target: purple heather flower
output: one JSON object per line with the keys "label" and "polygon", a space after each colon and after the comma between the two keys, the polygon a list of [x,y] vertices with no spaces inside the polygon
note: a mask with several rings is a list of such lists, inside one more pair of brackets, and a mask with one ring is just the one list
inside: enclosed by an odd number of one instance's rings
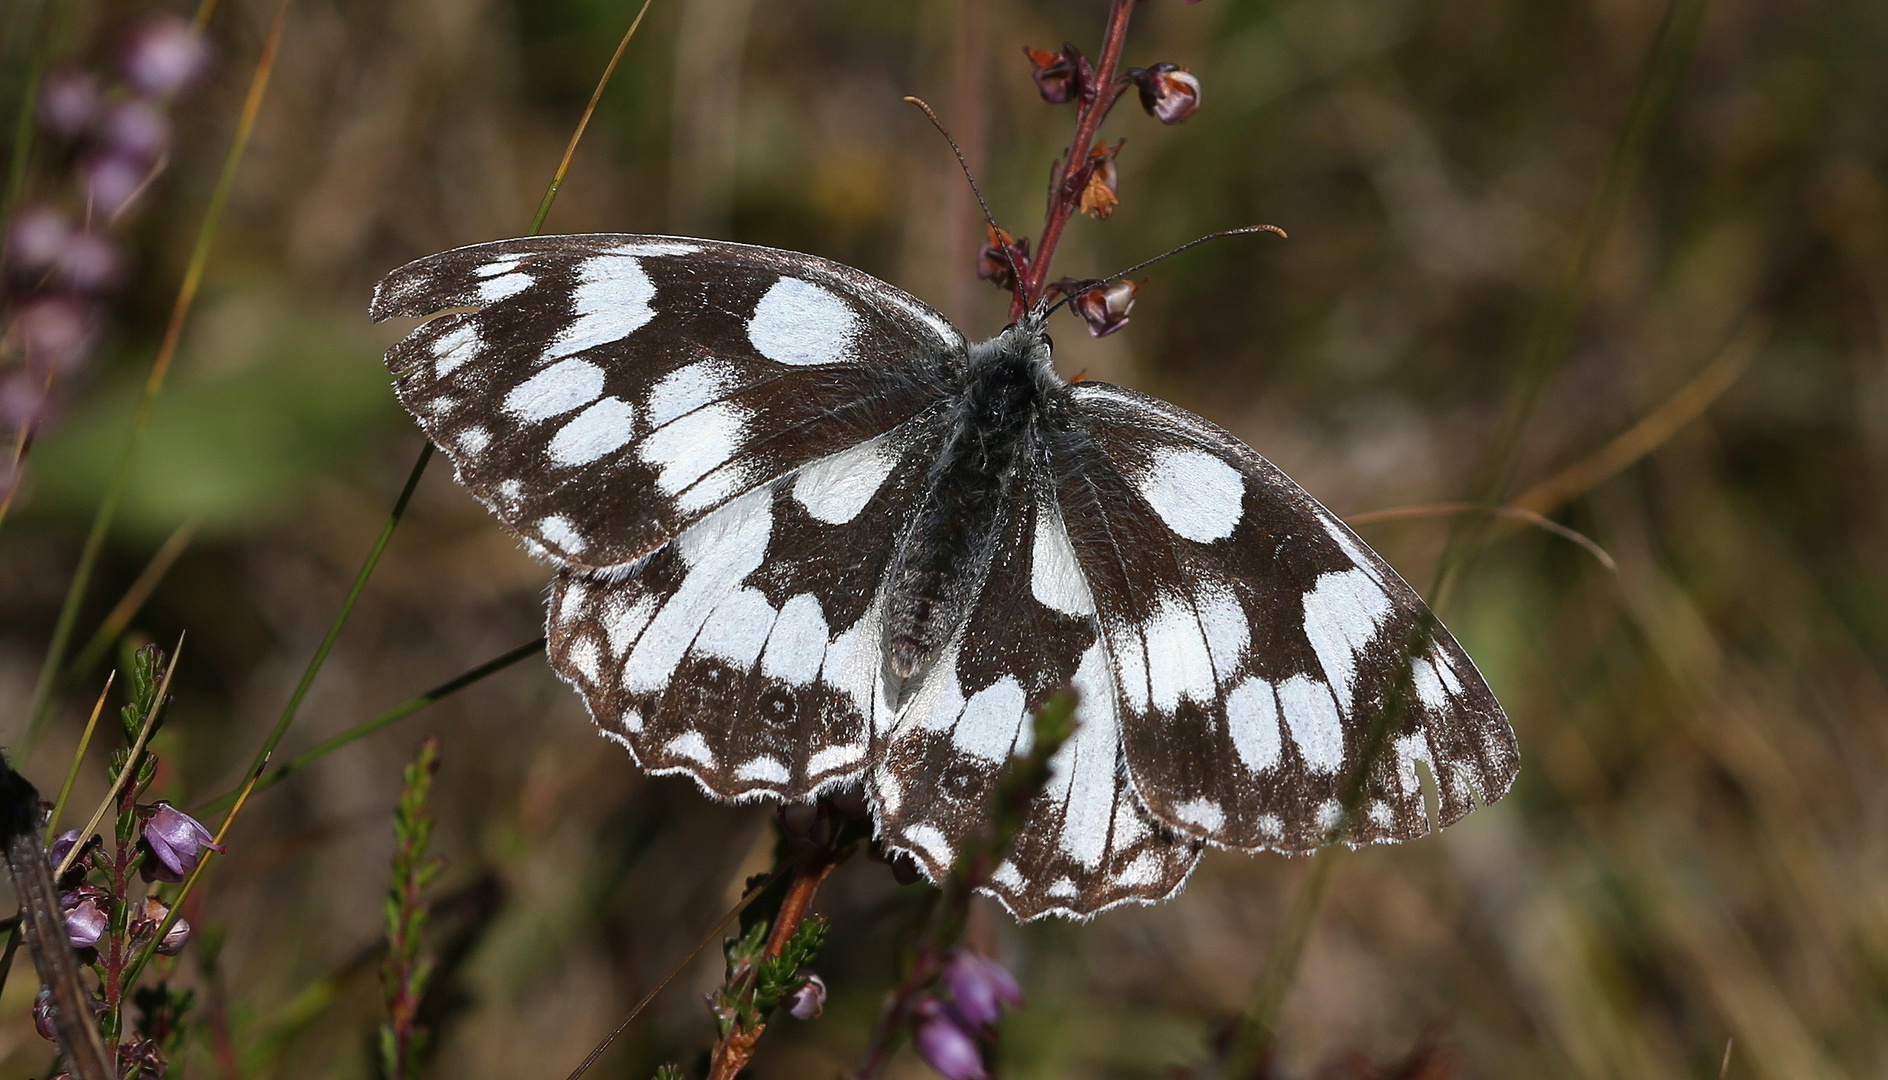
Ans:
{"label": "purple heather flower", "polygon": [[72,227],[60,213],[43,207],[34,207],[22,211],[14,219],[6,239],[6,259],[9,270],[16,274],[27,277],[37,276],[54,267],[59,261],[73,233]]}
{"label": "purple heather flower", "polygon": [[178,883],[200,862],[204,849],[221,853],[226,849],[214,843],[214,837],[203,825],[165,801],[159,801],[144,825],[143,837],[153,857],[143,861],[142,872],[146,879]]}
{"label": "purple heather flower", "polygon": [[91,73],[73,67],[50,72],[40,86],[37,102],[39,118],[45,129],[58,136],[69,138],[79,135],[89,126],[97,113],[101,98],[98,79]]}
{"label": "purple heather flower", "polygon": [[1133,69],[1127,75],[1138,86],[1141,103],[1147,113],[1167,125],[1182,123],[1199,109],[1201,83],[1197,77],[1171,63],[1159,63],[1148,69]]}
{"label": "purple heather flower", "polygon": [[122,58],[123,72],[127,81],[143,93],[156,97],[167,97],[182,89],[199,76],[208,62],[208,49],[201,35],[184,19],[167,14],[154,17],[136,32],[128,43]]}
{"label": "purple heather flower", "polygon": [[42,988],[35,997],[31,1011],[35,1030],[41,1037],[49,1042],[58,1043],[58,1034],[54,1019],[54,1008],[51,990]]}
{"label": "purple heather flower", "polygon": [[48,853],[49,861],[55,870],[61,865],[74,846],[78,845],[80,833],[76,828],[62,833],[54,839]]}
{"label": "purple heather flower", "polygon": [[[12,432],[30,431],[38,426],[47,405],[45,376],[20,369],[0,382],[0,431]],[[17,483],[19,474],[11,469],[12,462],[0,461],[0,467],[8,470],[0,475],[0,493],[6,492],[11,484]]]}
{"label": "purple heather flower", "polygon": [[914,1043],[920,1055],[937,1071],[949,1080],[986,1080],[987,1074],[981,1050],[972,1034],[965,1031],[953,1017],[934,1000],[924,1002],[914,1034]]}
{"label": "purple heather flower", "polygon": [[89,895],[82,896],[76,892],[68,895],[67,899],[78,898],[75,903],[64,907],[64,915],[70,944],[74,948],[85,948],[95,945],[106,931],[108,922],[106,914],[101,910],[95,898]]}
{"label": "purple heather flower", "polygon": [[170,122],[164,111],[148,100],[132,99],[113,106],[104,116],[99,126],[99,138],[113,153],[147,161],[156,159],[168,145],[170,134]]}
{"label": "purple heather flower", "polygon": [[110,238],[93,232],[85,232],[72,236],[59,255],[57,268],[61,281],[67,286],[80,292],[93,293],[104,291],[116,284],[121,261],[118,247]]}
{"label": "purple heather flower", "polygon": [[810,1021],[818,1018],[822,1013],[828,990],[822,979],[816,974],[808,974],[804,983],[787,1000],[789,1014],[797,1019]]}
{"label": "purple heather flower", "polygon": [[115,213],[126,205],[144,183],[148,168],[136,160],[115,154],[106,154],[90,159],[83,168],[85,189],[95,211],[101,215],[108,216]]}
{"label": "purple heather flower", "polygon": [[1023,1005],[1023,995],[1013,976],[994,960],[979,953],[966,949],[959,949],[954,953],[941,978],[949,989],[957,1017],[973,1028],[990,1029],[1001,1019],[1003,1006],[1016,1007]]}
{"label": "purple heather flower", "polygon": [[19,305],[14,314],[13,335],[20,344],[28,362],[38,372],[69,369],[77,365],[89,351],[95,326],[94,314],[88,304],[74,297],[53,295],[37,297]]}

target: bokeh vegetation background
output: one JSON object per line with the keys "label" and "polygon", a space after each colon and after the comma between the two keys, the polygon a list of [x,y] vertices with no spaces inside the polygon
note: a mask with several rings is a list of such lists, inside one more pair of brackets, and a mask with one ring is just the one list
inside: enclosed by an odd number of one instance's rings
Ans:
{"label": "bokeh vegetation background", "polygon": [[[1389,1062],[1440,1039],[1467,1077],[1716,1077],[1729,1041],[1731,1077],[1888,1076],[1888,62],[1888,4],[1848,0],[1149,0],[1136,15],[1127,62],[1178,61],[1204,82],[1201,113],[1168,129],[1123,106],[1105,132],[1127,138],[1115,218],[1072,226],[1058,272],[1095,276],[1217,227],[1272,221],[1292,239],[1228,240],[1155,267],[1126,333],[1091,342],[1072,319],[1056,331],[1063,367],[1162,394],[1233,429],[1341,514],[1457,500],[1469,491],[1529,370],[1546,374],[1506,497],[1577,467],[1644,418],[1636,453],[1605,458],[1530,504],[1603,544],[1618,572],[1547,532],[1500,524],[1461,572],[1443,613],[1488,675],[1519,729],[1525,768],[1513,794],[1438,837],[1341,856],[1282,1014],[1281,1073],[1343,1075],[1348,1054]],[[378,353],[405,330],[366,322],[371,284],[410,257],[523,232],[577,115],[635,7],[620,0],[295,0],[270,95],[82,626],[88,632],[180,524],[201,529],[133,625],[159,641],[188,630],[161,786],[190,806],[235,783],[318,642],[421,442],[393,401]],[[190,916],[203,932],[179,965],[227,1018],[233,1055],[214,1061],[207,1033],[184,1068],[196,1075],[365,1076],[378,996],[374,961],[399,768],[425,732],[442,736],[439,942],[450,968],[435,1071],[466,1077],[561,1077],[767,862],[768,813],[710,805],[683,781],[643,779],[535,659],[338,754],[256,799]],[[1097,46],[1102,0],[657,0],[577,157],[549,230],[677,231],[796,248],[847,261],[931,299],[977,336],[1000,326],[1002,297],[969,273],[979,229],[948,151],[901,95],[927,96],[965,138],[1005,225],[1028,235],[1073,113],[1038,102],[1021,47]],[[1247,1002],[1309,861],[1215,852],[1173,903],[1021,928],[984,910],[974,932],[1020,975],[1031,1000],[1004,1028],[1000,1062],[1012,1077],[1157,1076],[1200,1060]],[[229,138],[274,2],[227,0],[211,22],[215,73],[179,113],[174,163],[136,222],[134,271],[101,357],[32,458],[30,483],[0,536],[0,741],[17,742],[46,640]],[[546,576],[435,466],[285,745],[300,750],[536,634]],[[830,1076],[855,1059],[891,973],[893,937],[916,895],[863,858],[842,867],[820,901],[836,925],[822,970],[834,994],[824,1020],[776,1024],[755,1062],[760,1077]],[[21,91],[37,9],[54,15],[53,55],[85,55],[150,5],[126,0],[19,0],[3,8],[5,116]],[[595,1074],[642,1077],[710,1041],[701,995],[720,973],[699,961]],[[1419,588],[1428,583],[1450,524],[1433,516],[1368,524],[1364,532]],[[50,1054],[26,1016],[32,981],[16,972],[0,1004],[0,1074],[41,1076]],[[68,687],[52,731],[22,767],[45,788],[63,772],[95,683]],[[1583,242],[1595,253],[1590,280],[1567,285]],[[1593,214],[1611,160],[1617,212]],[[96,764],[79,785],[84,806],[104,789]]]}

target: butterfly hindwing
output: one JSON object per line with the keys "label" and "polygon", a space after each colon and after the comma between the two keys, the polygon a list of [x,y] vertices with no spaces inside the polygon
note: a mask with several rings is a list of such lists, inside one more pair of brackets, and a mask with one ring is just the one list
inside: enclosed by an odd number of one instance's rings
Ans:
{"label": "butterfly hindwing", "polygon": [[376,292],[374,317],[443,315],[419,327],[387,354],[401,400],[456,466],[460,480],[538,550],[569,566],[588,569],[624,565],[653,551],[716,507],[811,462],[878,436],[936,401],[943,372],[965,349],[961,336],[927,306],[866,274],[813,256],[712,241],[607,234],[510,240],[458,249],[413,262],[389,275]]}
{"label": "butterfly hindwing", "polygon": [[1052,759],[1050,781],[1029,809],[1009,854],[987,888],[1020,917],[1031,918],[1052,912],[1084,916],[1127,900],[1154,900],[1177,891],[1198,860],[1201,843],[1153,820],[1128,785],[1117,711],[1091,603],[1067,572],[1073,568],[1066,535],[1040,460],[1032,460],[1013,486],[981,589],[963,626],[898,712],[871,777],[882,837],[891,846],[911,852],[934,880],[942,880],[965,840],[986,826],[1005,761],[1031,748],[1033,712],[1062,687],[1073,685],[1080,695],[1076,731]]}
{"label": "butterfly hindwing", "polygon": [[[1216,426],[1154,398],[1103,384],[1080,384],[1073,395],[1081,420],[1061,450],[1057,483],[1078,563],[1097,601],[1123,714],[1123,747],[1137,792],[1156,817],[1210,841],[1238,848],[1308,851],[1331,839],[1348,799],[1360,809],[1340,835],[1351,842],[1402,840],[1429,833],[1417,763],[1434,773],[1440,796],[1440,828],[1506,791],[1518,766],[1512,730],[1473,663],[1399,576],[1331,514],[1262,457]],[[1353,799],[1352,784],[1368,758],[1361,799]]]}
{"label": "butterfly hindwing", "polygon": [[793,475],[740,496],[705,516],[620,579],[567,570],[558,575],[547,633],[554,668],[581,690],[598,725],[654,773],[688,773],[712,793],[728,799],[773,795],[796,800],[863,772],[869,761],[874,716],[888,715],[881,676],[880,581],[935,444],[935,433],[917,420],[878,439],[819,461]]}

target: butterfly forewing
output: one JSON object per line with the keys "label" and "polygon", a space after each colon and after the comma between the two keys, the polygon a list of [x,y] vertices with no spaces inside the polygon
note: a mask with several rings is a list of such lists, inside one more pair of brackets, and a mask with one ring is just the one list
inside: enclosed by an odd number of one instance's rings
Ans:
{"label": "butterfly forewing", "polygon": [[458,249],[411,263],[387,277],[376,293],[374,317],[423,316],[460,307],[420,327],[387,354],[401,399],[455,464],[461,481],[523,537],[563,564],[585,568],[619,566],[642,557],[726,502],[819,459],[880,435],[937,400],[944,371],[963,353],[962,336],[918,301],[857,271],[816,257],[730,244],[630,234],[519,239]]}
{"label": "butterfly forewing", "polygon": [[1309,851],[1335,837],[1355,842],[1408,839],[1428,832],[1418,765],[1431,770],[1440,789],[1440,828],[1506,791],[1518,767],[1512,732],[1493,696],[1467,656],[1396,573],[1296,484],[1231,435],[1164,402],[1103,383],[1075,387],[1079,421],[1059,449],[1057,487],[1080,568],[1096,599],[1120,703],[1123,749],[1136,791],[1156,817],[1212,842],[1248,849]]}

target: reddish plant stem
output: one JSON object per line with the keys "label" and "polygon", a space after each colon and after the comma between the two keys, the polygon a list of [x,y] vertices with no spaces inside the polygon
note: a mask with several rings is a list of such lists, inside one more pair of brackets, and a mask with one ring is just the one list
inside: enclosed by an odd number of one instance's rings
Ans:
{"label": "reddish plant stem", "polygon": [[[763,952],[765,958],[778,958],[802,924],[820,887],[836,866],[851,851],[849,847],[840,852],[822,850],[808,857],[795,872],[770,931]],[[737,1025],[729,1034],[716,1042],[712,1052],[708,1080],[733,1080],[752,1058],[757,1044],[767,1025],[763,1023],[745,1031]]]}
{"label": "reddish plant stem", "polygon": [[1091,83],[1085,87],[1079,102],[1075,133],[1068,150],[1054,170],[1047,213],[1035,256],[1030,260],[1027,285],[1013,298],[1010,318],[1015,319],[1039,302],[1046,291],[1048,275],[1060,237],[1080,201],[1081,192],[1092,169],[1088,153],[1101,123],[1118,99],[1120,90],[1115,84],[1128,26],[1136,0],[1113,0],[1101,54]]}

